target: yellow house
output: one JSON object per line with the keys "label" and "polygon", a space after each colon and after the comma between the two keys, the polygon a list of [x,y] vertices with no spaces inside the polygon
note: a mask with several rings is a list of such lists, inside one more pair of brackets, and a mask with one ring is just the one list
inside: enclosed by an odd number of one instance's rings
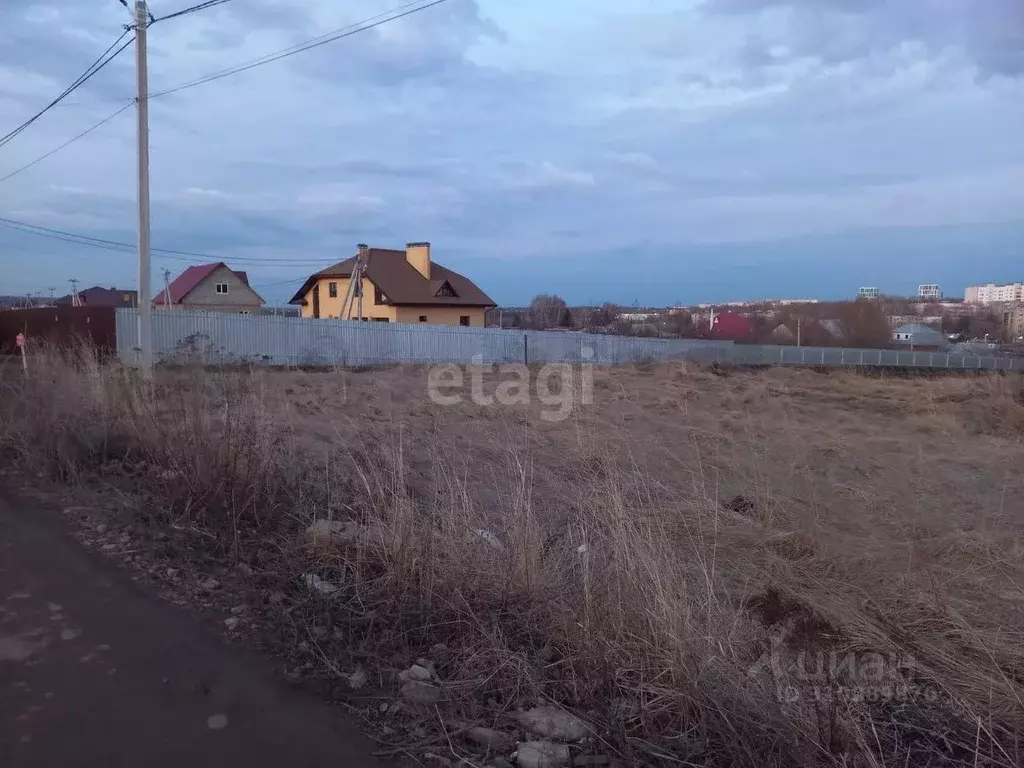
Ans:
{"label": "yellow house", "polygon": [[[373,321],[411,323],[430,323],[484,327],[485,310],[497,305],[469,279],[432,261],[430,243],[408,243],[405,250],[372,248],[360,243],[357,255],[311,275],[291,300],[291,304],[299,305],[302,317],[317,318],[358,319],[361,305],[362,319]],[[364,265],[362,278],[356,289],[347,318],[342,318],[343,306],[358,258]]]}

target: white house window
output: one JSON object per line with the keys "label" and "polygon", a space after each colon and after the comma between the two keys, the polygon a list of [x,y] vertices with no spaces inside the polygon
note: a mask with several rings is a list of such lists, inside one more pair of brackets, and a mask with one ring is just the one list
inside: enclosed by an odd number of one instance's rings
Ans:
{"label": "white house window", "polygon": [[228,283],[224,282],[225,283],[216,283],[216,294],[228,294]]}

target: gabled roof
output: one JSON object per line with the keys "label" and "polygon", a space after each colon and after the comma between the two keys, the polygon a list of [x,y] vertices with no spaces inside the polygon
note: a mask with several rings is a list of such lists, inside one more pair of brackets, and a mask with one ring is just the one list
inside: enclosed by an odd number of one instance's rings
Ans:
{"label": "gabled roof", "polygon": [[945,338],[939,331],[924,325],[915,323],[911,323],[897,327],[892,333],[907,334],[911,334],[925,338],[930,338],[937,337],[944,340]]}
{"label": "gabled roof", "polygon": [[[222,267],[231,271],[249,288],[247,272],[230,270],[224,262],[191,266],[186,269],[169,285],[170,299],[170,304],[178,304],[194,289],[217,270]],[[153,301],[153,305],[163,305],[165,296],[164,291],[158,291]]]}
{"label": "gabled roof", "polygon": [[[106,288],[99,286],[84,289],[78,292],[80,301],[84,306],[105,307],[134,307],[137,302],[137,292],[133,289],[119,289],[114,287]],[[72,304],[72,298],[70,294],[57,300],[56,304]]]}
{"label": "gabled roof", "polygon": [[[496,307],[495,302],[469,279],[433,261],[430,268],[431,279],[427,280],[406,260],[406,251],[372,248],[367,250],[364,259],[366,265],[365,276],[395,305],[433,305],[479,307]],[[352,257],[316,273],[308,278],[289,303],[301,305],[305,296],[318,280],[326,278],[350,278],[357,259]],[[456,296],[438,295],[446,282]]]}

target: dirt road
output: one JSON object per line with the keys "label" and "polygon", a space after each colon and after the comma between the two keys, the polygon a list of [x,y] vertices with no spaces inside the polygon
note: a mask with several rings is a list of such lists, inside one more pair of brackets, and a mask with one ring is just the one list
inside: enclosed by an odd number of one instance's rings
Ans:
{"label": "dirt road", "polygon": [[254,768],[261,766],[382,766],[369,755],[371,746],[337,712],[274,680],[268,661],[225,646],[189,616],[145,594],[124,574],[84,550],[64,532],[56,513],[0,492],[0,764],[6,768],[102,767],[193,768],[238,765]]}

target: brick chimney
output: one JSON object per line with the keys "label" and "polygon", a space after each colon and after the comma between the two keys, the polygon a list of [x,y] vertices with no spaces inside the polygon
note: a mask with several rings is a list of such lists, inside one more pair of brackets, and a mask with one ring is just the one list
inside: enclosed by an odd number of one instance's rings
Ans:
{"label": "brick chimney", "polygon": [[365,258],[368,252],[369,248],[368,244],[362,243],[357,244],[357,252],[358,256]]}
{"label": "brick chimney", "polygon": [[407,261],[411,265],[422,275],[428,280],[430,279],[431,271],[430,251],[431,247],[429,242],[414,242],[407,244],[406,255]]}

